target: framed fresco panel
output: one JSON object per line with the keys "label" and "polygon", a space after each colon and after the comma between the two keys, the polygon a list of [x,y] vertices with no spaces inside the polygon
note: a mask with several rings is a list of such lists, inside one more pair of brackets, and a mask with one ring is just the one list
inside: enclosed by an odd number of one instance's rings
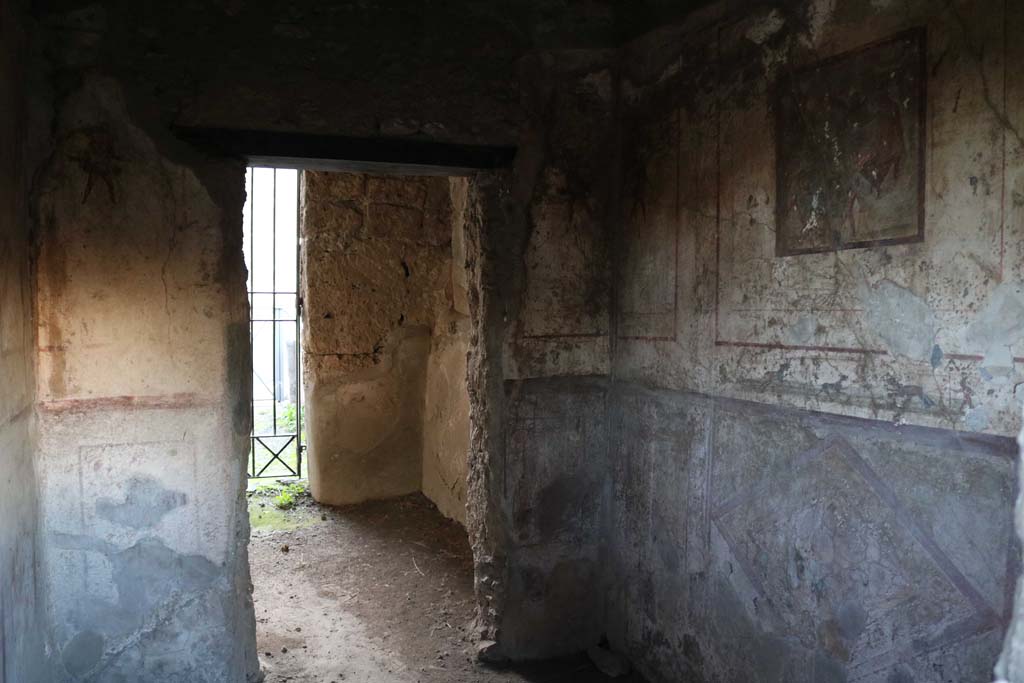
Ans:
{"label": "framed fresco panel", "polygon": [[924,29],[914,29],[855,51],[844,53],[783,75],[778,81],[775,102],[776,128],[776,256],[782,256],[921,241],[924,237],[926,65],[926,38]]}

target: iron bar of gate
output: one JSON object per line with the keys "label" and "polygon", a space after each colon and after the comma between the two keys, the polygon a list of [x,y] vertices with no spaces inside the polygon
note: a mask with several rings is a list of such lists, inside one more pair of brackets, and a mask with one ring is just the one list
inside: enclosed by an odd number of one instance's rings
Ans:
{"label": "iron bar of gate", "polygon": [[293,302],[295,321],[295,342],[294,346],[295,360],[295,374],[296,430],[297,435],[296,452],[298,476],[301,476],[304,445],[302,441],[303,422],[302,403],[303,388],[302,383],[301,324],[303,302],[299,289],[302,281],[301,264],[301,250],[302,246],[301,233],[301,171],[297,171],[295,180],[296,184],[295,223],[296,234],[295,239],[296,247],[295,254],[296,260],[295,269],[296,285]]}
{"label": "iron bar of gate", "polygon": [[[247,195],[246,200],[249,204],[249,224],[248,228],[249,238],[249,250],[248,275],[250,331],[250,354],[255,350],[255,326],[252,319],[255,301],[255,263],[254,200],[255,174],[254,169],[249,169],[247,176]],[[255,388],[251,386],[250,395],[250,405],[251,435],[255,430],[256,426],[255,417]],[[252,477],[256,470],[256,451],[255,442],[251,436],[250,449],[251,466],[248,473]],[[255,360],[250,363],[250,383],[254,374]]]}
{"label": "iron bar of gate", "polygon": [[[271,283],[274,293],[270,296],[275,318],[277,309],[276,302],[276,290],[277,286],[276,275],[276,245],[277,241],[276,220],[276,212],[277,202],[276,191],[277,187],[276,182],[277,169],[273,169],[272,174],[272,204],[271,208],[272,224],[271,257]],[[272,397],[271,405],[272,409],[272,422],[274,435],[277,435],[276,405],[277,401],[277,360],[278,344],[277,325],[271,325],[272,363],[271,389]]]}

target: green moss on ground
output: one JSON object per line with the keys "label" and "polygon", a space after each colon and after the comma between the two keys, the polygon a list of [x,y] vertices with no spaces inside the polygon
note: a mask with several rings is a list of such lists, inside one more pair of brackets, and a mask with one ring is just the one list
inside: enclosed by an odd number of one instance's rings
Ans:
{"label": "green moss on ground", "polygon": [[307,482],[302,481],[262,483],[247,493],[250,524],[253,531],[274,531],[291,530],[311,526],[319,520],[319,516],[309,495]]}

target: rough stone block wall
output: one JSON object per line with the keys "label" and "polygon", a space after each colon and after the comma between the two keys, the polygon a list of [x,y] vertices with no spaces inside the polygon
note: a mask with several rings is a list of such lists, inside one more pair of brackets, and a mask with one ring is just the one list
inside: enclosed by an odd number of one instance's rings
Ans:
{"label": "rough stone block wall", "polygon": [[57,144],[39,179],[37,204],[40,226],[36,275],[38,348],[39,452],[46,562],[39,584],[51,595],[49,621],[58,681],[247,681],[259,675],[247,559],[248,527],[245,503],[245,464],[250,427],[247,311],[241,241],[244,167],[237,163],[213,164],[196,160],[132,116],[117,84],[107,78],[89,77],[61,100],[57,120]]}
{"label": "rough stone block wall", "polygon": [[46,641],[45,618],[46,597],[40,577],[43,557],[38,526],[39,501],[35,457],[37,443],[34,414],[35,372],[32,300],[30,273],[30,219],[27,199],[30,181],[25,146],[28,128],[26,107],[27,91],[26,36],[20,30],[13,3],[0,5],[0,101],[4,102],[0,114],[0,212],[0,406],[0,683],[47,680],[51,675],[45,654]]}
{"label": "rough stone block wall", "polygon": [[469,429],[469,412],[465,368],[468,339],[467,298],[464,269],[453,264],[453,228],[461,232],[452,196],[465,193],[465,182],[441,177],[408,177],[339,173],[305,172],[302,189],[303,281],[305,316],[303,347],[308,424],[310,478],[314,496],[325,503],[344,504],[424,490],[447,515],[463,520]]}

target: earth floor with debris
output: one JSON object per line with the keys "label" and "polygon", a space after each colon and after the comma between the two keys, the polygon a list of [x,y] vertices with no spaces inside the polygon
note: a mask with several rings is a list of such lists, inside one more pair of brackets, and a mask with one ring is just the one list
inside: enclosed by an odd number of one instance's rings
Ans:
{"label": "earth floor with debris", "polygon": [[[311,499],[302,484],[260,486],[248,494],[252,532],[250,552],[260,657],[267,683],[299,682],[342,683],[596,682],[613,680],[598,671],[586,656],[522,667],[495,669],[480,664],[475,658],[471,552],[463,528],[444,518],[426,498],[417,494],[394,500],[341,508],[321,506]],[[635,683],[641,679],[634,674],[614,680]]]}

